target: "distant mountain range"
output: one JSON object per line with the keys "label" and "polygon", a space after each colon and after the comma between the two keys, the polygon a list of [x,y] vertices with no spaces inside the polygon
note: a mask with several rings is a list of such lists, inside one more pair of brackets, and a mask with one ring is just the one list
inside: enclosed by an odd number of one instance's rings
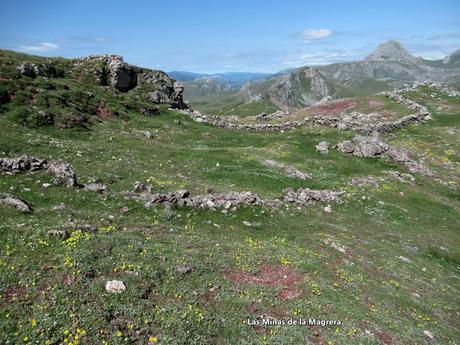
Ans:
{"label": "distant mountain range", "polygon": [[214,74],[204,74],[182,71],[172,71],[167,73],[173,78],[181,82],[195,82],[196,86],[201,83],[205,84],[211,81],[224,85],[229,88],[236,89],[234,88],[239,88],[245,83],[249,81],[253,81],[262,80],[272,76],[272,74],[264,73],[238,72],[233,72]]}
{"label": "distant mountain range", "polygon": [[[201,104],[206,91],[210,94],[224,90],[233,90],[237,92],[242,102],[251,103],[256,102],[282,109],[305,107],[314,103],[326,96],[337,98],[366,95],[396,87],[408,82],[427,80],[441,81],[454,86],[460,86],[460,49],[441,60],[433,61],[414,56],[399,42],[391,40],[381,44],[369,55],[363,60],[312,67],[306,66],[270,75],[255,73],[230,73],[210,75],[198,75],[186,72],[173,72],[169,73],[172,77],[186,82],[184,95],[194,106],[194,97],[199,89]],[[229,80],[234,80],[233,85]]]}

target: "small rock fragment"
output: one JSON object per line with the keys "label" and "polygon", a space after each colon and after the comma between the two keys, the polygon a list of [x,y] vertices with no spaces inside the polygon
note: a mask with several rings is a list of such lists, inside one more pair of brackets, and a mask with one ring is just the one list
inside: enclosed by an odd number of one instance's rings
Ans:
{"label": "small rock fragment", "polygon": [[194,267],[187,265],[181,265],[183,266],[178,266],[176,267],[176,271],[182,274],[186,274],[189,273],[194,270]]}
{"label": "small rock fragment", "polygon": [[101,194],[105,193],[108,191],[108,187],[105,185],[101,183],[90,183],[86,185],[85,185],[84,189],[90,191],[95,192]]}
{"label": "small rock fragment", "polygon": [[329,146],[328,142],[324,141],[323,141],[319,143],[315,146],[315,147],[317,151],[318,152],[322,154],[328,154],[328,150]]}
{"label": "small rock fragment", "polygon": [[435,339],[434,338],[433,334],[429,331],[428,330],[424,330],[424,332],[425,336],[429,338],[431,340]]}
{"label": "small rock fragment", "polygon": [[110,281],[107,281],[105,286],[105,290],[109,293],[120,293],[126,290],[126,288],[123,282],[118,280],[114,280]]}

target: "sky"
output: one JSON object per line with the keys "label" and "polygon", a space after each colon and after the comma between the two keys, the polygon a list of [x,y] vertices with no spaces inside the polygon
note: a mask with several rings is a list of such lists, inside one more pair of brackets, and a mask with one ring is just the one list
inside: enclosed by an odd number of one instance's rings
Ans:
{"label": "sky", "polygon": [[324,64],[362,59],[375,49],[378,44],[391,39],[401,41],[412,54],[430,59],[440,59],[460,48],[460,0],[426,0],[408,1],[381,0],[377,1],[309,0],[240,0],[222,1],[202,0],[186,1],[158,0],[64,1],[2,0],[0,12],[0,48],[47,56],[79,57],[94,54],[121,54],[131,64],[169,71],[178,70],[202,73],[245,72],[274,72],[300,66]]}

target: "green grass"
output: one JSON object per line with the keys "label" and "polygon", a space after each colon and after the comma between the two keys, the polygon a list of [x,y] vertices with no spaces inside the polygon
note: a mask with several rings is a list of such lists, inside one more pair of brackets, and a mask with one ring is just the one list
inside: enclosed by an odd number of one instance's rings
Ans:
{"label": "green grass", "polygon": [[[0,344],[74,343],[77,335],[79,344],[146,344],[150,338],[160,344],[382,344],[388,338],[395,344],[457,344],[460,337],[458,318],[459,308],[460,198],[458,193],[460,128],[458,113],[438,111],[434,100],[426,99],[434,113],[433,119],[421,126],[411,126],[383,138],[389,143],[410,149],[414,158],[424,159],[436,173],[435,178],[416,175],[415,183],[405,183],[386,177],[385,170],[406,171],[400,166],[384,160],[366,159],[345,155],[333,149],[326,155],[318,154],[313,146],[324,139],[332,145],[354,134],[329,128],[303,128],[283,133],[251,133],[225,130],[192,122],[187,116],[164,110],[160,116],[149,118],[122,107],[125,117],[91,123],[88,129],[72,128],[63,130],[52,126],[26,127],[11,119],[9,111],[0,116],[0,157],[28,154],[47,159],[63,159],[73,165],[82,184],[97,179],[109,186],[108,195],[95,194],[81,189],[56,186],[45,188],[41,184],[51,182],[51,177],[44,172],[0,176],[0,190],[22,197],[34,206],[33,214],[22,214],[11,208],[0,208]],[[332,213],[325,213],[323,203],[300,209],[282,206],[277,212],[264,207],[242,207],[228,214],[201,209],[173,208],[174,218],[168,221],[161,206],[146,210],[141,203],[123,198],[123,191],[131,190],[134,182],[151,180],[156,191],[190,190],[193,195],[203,194],[210,188],[217,192],[249,190],[265,198],[281,198],[286,187],[344,190],[343,203],[331,204]],[[299,274],[299,297],[281,301],[276,295],[281,287],[236,283],[226,278],[229,272],[257,272],[262,265],[277,267],[287,266]],[[342,320],[343,326],[310,328],[303,326],[255,327],[247,325],[247,319],[254,319],[261,315],[283,318],[321,318]],[[304,181],[286,177],[282,170],[270,169],[261,163],[266,158],[292,165],[312,175],[313,179]],[[94,233],[74,232],[70,240],[62,240],[47,233],[63,226],[77,228],[82,224],[93,224],[102,228]],[[369,175],[385,178],[377,189],[351,187],[347,184],[350,178]],[[121,279],[128,289],[120,294],[107,294],[104,289],[105,281]],[[180,274],[175,268],[185,264],[193,266],[194,270],[187,274]],[[155,135],[149,140],[139,130],[149,130]],[[331,241],[347,249],[344,253],[332,247]],[[423,334],[428,330],[436,337],[432,342]],[[447,104],[453,108],[457,101],[446,99]],[[119,211],[128,206],[127,214]],[[64,209],[54,208],[63,203]]]}
{"label": "green grass", "polygon": [[189,86],[185,90],[185,99],[190,102],[193,109],[198,110],[206,114],[217,115],[237,115],[243,117],[257,115],[263,112],[272,113],[280,109],[268,100],[253,101],[249,102],[244,95],[236,91],[229,90],[225,91],[217,91],[209,93],[205,93],[194,90],[193,86]]}

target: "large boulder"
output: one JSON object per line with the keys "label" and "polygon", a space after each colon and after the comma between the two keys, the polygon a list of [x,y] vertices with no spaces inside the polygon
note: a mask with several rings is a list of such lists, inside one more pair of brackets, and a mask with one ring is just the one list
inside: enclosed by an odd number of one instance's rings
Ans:
{"label": "large boulder", "polygon": [[31,205],[25,201],[19,198],[9,194],[5,193],[0,193],[0,205],[15,207],[18,210],[25,213],[29,213],[33,210],[32,209]]}
{"label": "large boulder", "polygon": [[381,155],[389,149],[389,145],[381,141],[378,135],[366,136],[361,136],[359,135],[352,139],[355,144],[355,149],[353,153],[354,155],[365,158],[370,157],[375,157]]}
{"label": "large boulder", "polygon": [[352,153],[354,155],[365,158],[372,157],[378,157],[388,151],[390,147],[389,145],[381,141],[377,133],[370,136],[363,136],[359,135],[355,136],[352,140],[346,140],[340,143],[336,146],[338,150],[348,154]]}
{"label": "large boulder", "polygon": [[71,165],[65,162],[59,160],[57,161],[53,161],[49,164],[48,171],[50,174],[54,175],[54,182],[58,184],[62,184],[68,187],[79,187],[77,180],[75,171]]}
{"label": "large boulder", "polygon": [[188,107],[183,99],[183,91],[184,89],[182,84],[170,78],[166,73],[159,71],[147,71],[137,75],[138,85],[143,87],[147,90],[149,89],[153,90],[147,93],[149,99],[152,103],[161,104],[169,104],[171,108],[178,109],[187,109]]}
{"label": "large boulder", "polygon": [[122,59],[116,59],[114,58],[108,62],[108,68],[110,75],[110,84],[118,90],[122,92],[126,92],[136,87],[137,83],[137,75],[133,68],[129,64],[125,63]]}

